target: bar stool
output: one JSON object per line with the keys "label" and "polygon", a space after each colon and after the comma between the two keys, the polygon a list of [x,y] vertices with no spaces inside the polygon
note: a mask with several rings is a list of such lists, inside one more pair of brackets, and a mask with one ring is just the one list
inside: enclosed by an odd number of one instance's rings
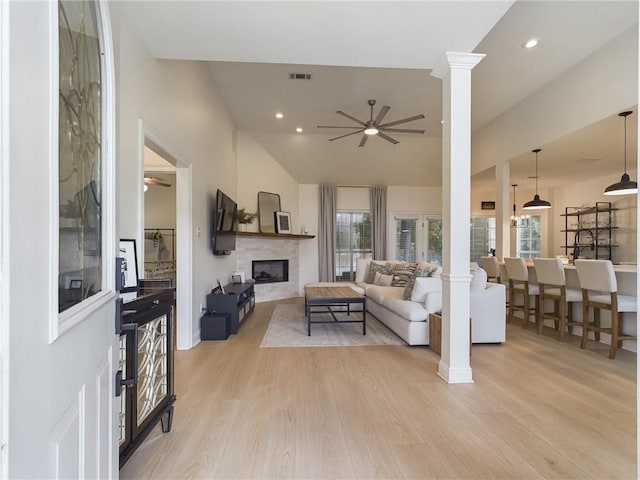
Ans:
{"label": "bar stool", "polygon": [[499,263],[500,281],[505,287],[505,293],[506,291],[505,299],[505,303],[507,319],[507,323],[510,323],[509,310],[510,301],[509,300],[510,296],[509,281],[508,275],[506,269],[506,264],[503,262]]}
{"label": "bar stool", "polygon": [[[617,295],[617,283],[612,263],[608,260],[598,260],[576,259],[575,263],[583,298],[583,328],[581,344],[581,348],[585,349],[589,331],[594,332],[595,341],[599,341],[601,332],[611,334],[611,342],[609,354],[609,358],[614,359],[623,339],[636,339],[636,336],[621,334],[621,321],[623,312],[637,312],[637,299],[634,295]],[[602,327],[600,323],[600,313],[602,309],[609,310],[611,314],[611,327]],[[594,309],[594,322],[589,322],[589,307]]]}
{"label": "bar stool", "polygon": [[483,270],[487,273],[487,280],[496,283],[500,283],[500,266],[497,257],[493,256],[481,256],[480,259],[480,265]]}
{"label": "bar stool", "polygon": [[[529,321],[529,317],[533,311],[537,322],[537,313],[539,310],[539,285],[529,284],[528,270],[524,259],[517,257],[505,257],[506,268],[509,279],[509,322],[515,318],[515,311],[523,311],[523,328],[527,328]],[[523,304],[516,304],[515,299],[517,295],[523,295]],[[530,307],[530,296],[534,296],[534,307]]]}
{"label": "bar stool", "polygon": [[[573,325],[582,325],[582,323],[573,320],[573,303],[582,301],[582,294],[580,290],[566,287],[566,279],[563,265],[561,260],[557,258],[535,258],[533,261],[540,291],[538,317],[538,333],[542,333],[544,322],[546,318],[554,320],[556,327],[559,331],[560,341],[564,341],[564,335],[566,328],[571,334]],[[552,300],[554,308],[552,312],[544,312],[544,300]]]}

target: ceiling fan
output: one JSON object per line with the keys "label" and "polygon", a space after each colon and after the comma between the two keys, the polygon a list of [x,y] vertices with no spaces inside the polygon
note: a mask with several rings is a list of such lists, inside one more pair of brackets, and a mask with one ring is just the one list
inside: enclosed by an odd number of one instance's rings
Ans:
{"label": "ceiling fan", "polygon": [[370,120],[365,122],[341,111],[335,112],[359,124],[361,126],[328,126],[318,125],[317,128],[326,128],[355,129],[355,131],[336,137],[329,139],[331,141],[343,138],[352,135],[363,133],[363,136],[358,147],[363,147],[370,136],[377,135],[395,145],[400,142],[383,132],[409,133],[424,134],[425,130],[416,129],[390,128],[392,127],[401,124],[424,118],[426,116],[421,114],[382,124],[381,122],[390,109],[390,106],[383,106],[374,120],[373,115],[373,108],[377,101],[371,98],[368,102],[371,110]]}
{"label": "ceiling fan", "polygon": [[165,182],[162,178],[150,176],[150,177],[145,176],[144,179],[144,185],[147,186],[158,186],[169,187],[172,185],[170,184]]}

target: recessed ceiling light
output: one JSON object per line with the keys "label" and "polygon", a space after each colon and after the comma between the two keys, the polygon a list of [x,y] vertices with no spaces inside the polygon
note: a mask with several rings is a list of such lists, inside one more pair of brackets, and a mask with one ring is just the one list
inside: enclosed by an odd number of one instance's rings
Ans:
{"label": "recessed ceiling light", "polygon": [[297,127],[296,130],[296,132],[301,133],[303,132],[303,129],[301,127]]}
{"label": "recessed ceiling light", "polygon": [[279,112],[275,114],[275,115],[277,119],[281,119],[285,116],[281,113]]}
{"label": "recessed ceiling light", "polygon": [[539,41],[537,39],[533,38],[524,43],[523,46],[523,47],[529,49],[533,48],[538,45]]}

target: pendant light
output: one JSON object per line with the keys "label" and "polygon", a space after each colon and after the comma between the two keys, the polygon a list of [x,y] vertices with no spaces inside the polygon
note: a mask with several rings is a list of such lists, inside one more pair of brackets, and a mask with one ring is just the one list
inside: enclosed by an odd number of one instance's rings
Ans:
{"label": "pendant light", "polygon": [[512,184],[513,190],[513,213],[511,221],[511,226],[516,228],[517,224],[516,205],[516,188],[519,184]]}
{"label": "pendant light", "polygon": [[536,155],[535,163],[536,161],[536,171],[535,175],[536,187],[536,192],[533,200],[527,202],[523,205],[523,209],[527,210],[546,209],[552,208],[550,202],[540,199],[538,192],[538,154],[542,149],[535,149],[531,151]]}
{"label": "pendant light", "polygon": [[614,195],[637,194],[637,181],[631,181],[627,171],[627,156],[626,152],[627,132],[626,128],[627,116],[634,112],[630,111],[626,111],[618,114],[619,116],[624,117],[624,172],[621,178],[620,182],[615,183],[607,187],[604,192],[604,195]]}

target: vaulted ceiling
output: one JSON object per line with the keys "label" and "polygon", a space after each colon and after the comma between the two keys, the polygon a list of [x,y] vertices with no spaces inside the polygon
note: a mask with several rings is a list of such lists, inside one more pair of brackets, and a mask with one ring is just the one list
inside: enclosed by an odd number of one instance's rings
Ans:
{"label": "vaulted ceiling", "polygon": [[[474,51],[488,55],[473,72],[472,128],[475,132],[638,23],[638,2],[586,1],[477,1],[269,2],[168,2],[118,2],[118,6],[153,56],[158,58],[209,61],[214,86],[219,90],[238,128],[248,132],[300,183],[378,184],[435,186],[441,184],[441,82],[428,74],[443,51]],[[617,171],[621,150],[619,119],[614,114],[596,125],[555,142],[546,161],[559,167],[549,174],[549,185],[560,184],[576,172],[566,159],[583,161],[590,175]],[[338,109],[360,119],[369,119],[368,99],[377,99],[376,110],[383,105],[391,106],[386,122],[422,113],[427,117],[402,126],[427,130],[424,135],[393,134],[401,142],[395,146],[379,138],[370,138],[365,147],[359,148],[360,135],[327,141],[342,132],[317,129],[316,125],[350,125],[348,120],[335,113]],[[512,178],[531,176],[531,159],[524,153],[512,161]],[[636,120],[636,114],[629,118],[630,143],[635,144]],[[540,39],[538,47],[527,51],[521,44],[533,37]],[[310,73],[310,80],[291,80],[289,73]],[[478,174],[476,182],[491,182],[489,174]],[[630,162],[635,162],[635,149],[631,149]],[[281,120],[275,118],[276,111],[285,114]]]}

